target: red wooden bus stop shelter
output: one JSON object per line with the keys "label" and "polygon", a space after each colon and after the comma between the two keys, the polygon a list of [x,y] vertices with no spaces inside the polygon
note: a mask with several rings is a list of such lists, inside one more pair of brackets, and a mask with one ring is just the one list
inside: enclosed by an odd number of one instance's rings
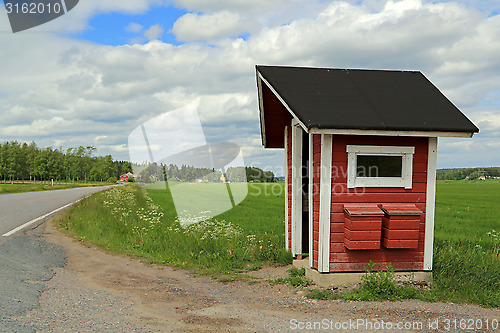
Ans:
{"label": "red wooden bus stop shelter", "polygon": [[286,172],[286,204],[285,224],[286,248],[299,258],[308,253],[308,266],[322,273],[345,272],[361,272],[371,260],[375,263],[375,269],[383,269],[390,262],[396,271],[432,271],[437,145],[438,137],[458,137],[471,138],[479,129],[420,72],[269,66],[256,66],[262,140],[264,148],[285,148]]}

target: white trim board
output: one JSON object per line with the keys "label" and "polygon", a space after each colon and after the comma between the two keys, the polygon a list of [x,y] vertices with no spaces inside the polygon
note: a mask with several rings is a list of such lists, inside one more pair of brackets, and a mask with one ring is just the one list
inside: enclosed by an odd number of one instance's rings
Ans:
{"label": "white trim board", "polygon": [[353,145],[346,145],[346,152],[351,153],[374,154],[378,154],[389,155],[393,154],[397,155],[406,154],[415,154],[415,147],[403,146],[387,146]]}
{"label": "white trim board", "polygon": [[292,190],[292,215],[291,213],[292,223],[291,227],[292,229],[292,255],[298,255],[302,254],[302,177],[301,173],[302,159],[302,139],[303,131],[301,126],[292,122],[292,178],[291,182]]}
{"label": "white trim board", "polygon": [[285,173],[285,248],[287,251],[290,250],[289,245],[288,235],[289,229],[288,224],[289,220],[288,211],[289,206],[288,193],[289,182],[288,171],[288,149],[287,145],[288,137],[288,130],[289,126],[285,126],[284,132],[284,136],[285,158],[285,166],[286,164]]}
{"label": "white trim board", "polygon": [[458,137],[469,138],[473,137],[474,133],[468,132],[458,132],[422,131],[394,131],[372,130],[345,129],[325,129],[311,128],[306,132],[316,134],[326,134],[349,135],[362,135],[385,136],[397,136],[420,137]]}
{"label": "white trim board", "polygon": [[321,158],[320,181],[320,197],[319,220],[318,257],[318,271],[325,273],[330,271],[330,232],[331,196],[331,189],[332,157],[333,136],[329,134],[321,134]]}
{"label": "white trim board", "polygon": [[427,271],[431,271],[433,267],[433,254],[434,232],[435,206],[436,182],[437,151],[438,139],[436,138],[429,138],[428,155],[427,181],[426,202],[425,230],[424,249],[424,265],[423,269]]}
{"label": "white trim board", "polygon": [[[346,151],[348,155],[348,165],[347,186],[348,188],[367,187],[403,187],[406,189],[412,189],[413,169],[413,155],[415,151],[415,147],[407,146],[379,146],[357,145],[346,145]],[[357,160],[358,156],[398,156],[402,157],[402,162],[401,177],[363,177],[357,176]]]}

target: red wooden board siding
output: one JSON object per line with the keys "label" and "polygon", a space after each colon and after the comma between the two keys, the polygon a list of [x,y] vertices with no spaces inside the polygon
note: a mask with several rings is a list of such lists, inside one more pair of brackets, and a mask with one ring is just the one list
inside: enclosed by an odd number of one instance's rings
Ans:
{"label": "red wooden board siding", "polygon": [[[358,262],[354,262],[350,263],[330,263],[330,272],[358,272],[363,271],[366,266],[366,263]],[[423,270],[423,258],[419,261],[399,262],[392,262],[392,266],[394,270],[399,271],[419,271]],[[374,267],[375,270],[386,270],[387,261],[376,261]]]}
{"label": "red wooden board siding", "polygon": [[345,227],[344,224],[345,223],[331,223],[330,230],[331,233],[342,232],[343,232]]}
{"label": "red wooden board siding", "polygon": [[312,145],[313,165],[312,194],[313,216],[313,241],[313,260],[313,268],[318,269],[318,252],[319,244],[318,246],[319,234],[319,218],[320,196],[320,182],[321,160],[321,135],[317,134],[312,134]]}
{"label": "red wooden board siding", "polygon": [[[348,250],[345,246],[343,242],[332,242],[330,246],[330,250],[331,254],[335,253],[338,254],[342,253],[347,254],[349,254],[353,256],[357,256],[358,251],[356,251]],[[376,253],[378,253],[378,251],[390,252],[391,251],[401,253],[401,251],[407,251],[407,249],[389,249],[385,248],[385,249],[381,247],[380,249],[372,250]],[[423,240],[419,240],[417,250],[423,253],[424,249],[424,247]]]}
{"label": "red wooden board siding", "polygon": [[288,179],[287,190],[287,203],[288,225],[288,233],[287,238],[289,246],[290,251],[292,247],[291,237],[292,233],[292,225],[291,221],[292,211],[292,192],[291,188],[292,170],[292,133],[291,126],[287,126],[287,146],[285,147],[287,159],[287,175]]}
{"label": "red wooden board siding", "polygon": [[371,260],[376,263],[377,262],[387,263],[392,262],[393,264],[397,262],[419,261],[423,259],[423,253],[424,252],[420,253],[411,249],[391,250],[384,250],[383,250],[382,246],[380,250],[360,251],[351,251],[348,253],[332,253],[330,257],[331,257],[331,263],[367,263]]}
{"label": "red wooden board siding", "polygon": [[[427,183],[428,138],[396,137],[368,136],[352,136],[334,135],[333,142],[332,188],[331,222],[330,272],[347,271],[363,271],[369,261],[373,260],[376,269],[384,269],[388,263],[392,263],[395,270],[423,270],[423,264],[426,197]],[[379,238],[380,249],[372,250],[362,250],[363,244],[359,243],[359,249],[353,250],[346,249],[345,241],[356,242],[345,238],[341,240],[336,236],[341,228],[344,216],[344,204],[355,204],[357,203],[390,204],[413,204],[424,213],[412,225],[412,229],[403,229],[418,231],[418,238],[416,248],[391,249],[383,246],[383,237]],[[412,189],[396,188],[367,188],[347,189],[347,157],[346,144],[353,145],[407,146],[415,147],[415,153],[413,157],[413,170]],[[410,244],[402,244],[400,239],[398,246]],[[361,222],[357,225],[363,230]],[[365,228],[370,228],[368,223]],[[368,218],[365,222],[370,223]],[[415,245],[415,239],[412,244]]]}

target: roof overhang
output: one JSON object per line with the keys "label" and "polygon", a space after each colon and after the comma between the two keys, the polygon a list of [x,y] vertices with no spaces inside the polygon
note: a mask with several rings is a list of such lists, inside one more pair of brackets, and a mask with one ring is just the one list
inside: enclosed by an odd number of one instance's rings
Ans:
{"label": "roof overhang", "polygon": [[428,131],[392,131],[370,130],[342,129],[324,129],[312,128],[306,131],[307,133],[316,134],[325,134],[348,135],[360,135],[383,136],[395,136],[418,137],[453,137],[468,138],[472,138],[474,134],[473,132],[450,132]]}
{"label": "roof overhang", "polygon": [[293,112],[270,84],[257,70],[257,81],[259,101],[259,108],[262,145],[266,148],[284,148],[284,129],[287,124],[290,124],[291,118],[298,119]]}
{"label": "roof overhang", "polygon": [[[284,148],[284,130],[285,126],[290,125],[293,118],[303,128],[306,133],[313,134],[354,135],[376,136],[425,137],[447,137],[472,138],[475,132],[473,131],[440,131],[439,129],[431,130],[416,130],[378,129],[373,130],[369,129],[361,129],[318,127],[310,123],[307,125],[301,120],[293,109],[273,86],[262,74],[259,70],[259,66],[256,66],[256,70],[259,104],[262,145],[266,148]],[[473,124],[472,126],[477,132],[478,130]]]}

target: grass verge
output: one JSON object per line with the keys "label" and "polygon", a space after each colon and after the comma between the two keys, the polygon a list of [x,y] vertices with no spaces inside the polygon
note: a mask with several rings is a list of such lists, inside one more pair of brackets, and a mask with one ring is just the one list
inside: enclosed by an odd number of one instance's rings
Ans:
{"label": "grass verge", "polygon": [[171,209],[163,209],[157,202],[169,202],[168,191],[163,190],[160,194],[164,200],[153,200],[145,190],[133,185],[129,185],[104,191],[83,200],[55,219],[56,226],[82,241],[91,243],[111,251],[128,254],[145,259],[151,263],[167,264],[190,269],[195,269],[202,274],[232,274],[252,270],[268,262],[287,264],[291,262],[291,254],[283,249],[283,240],[274,234],[250,234],[237,225],[220,219],[211,219],[182,228]]}

